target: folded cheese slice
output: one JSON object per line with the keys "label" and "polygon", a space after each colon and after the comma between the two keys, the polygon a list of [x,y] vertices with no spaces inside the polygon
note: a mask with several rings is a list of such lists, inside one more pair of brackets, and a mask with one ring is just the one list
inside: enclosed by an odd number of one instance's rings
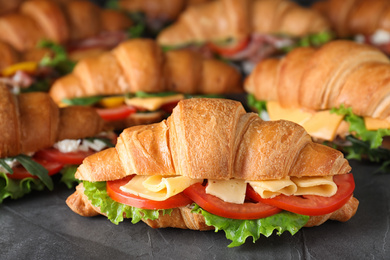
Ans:
{"label": "folded cheese slice", "polygon": [[148,199],[158,201],[163,201],[181,192],[188,187],[198,182],[202,182],[202,179],[191,179],[187,177],[183,176],[170,176],[170,177],[158,175],[149,176],[147,175],[136,175],[126,184],[120,187],[121,190],[128,193]]}

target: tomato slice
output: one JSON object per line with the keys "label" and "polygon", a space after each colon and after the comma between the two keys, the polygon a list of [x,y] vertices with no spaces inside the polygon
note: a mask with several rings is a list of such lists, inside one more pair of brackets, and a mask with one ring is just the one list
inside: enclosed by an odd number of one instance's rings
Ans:
{"label": "tomato slice", "polygon": [[222,217],[234,219],[258,219],[267,217],[278,213],[282,210],[276,207],[262,203],[263,202],[252,203],[248,202],[241,204],[237,204],[226,202],[222,200],[215,196],[206,193],[206,187],[200,183],[196,183],[187,188],[182,192],[190,198],[202,208],[207,211],[211,213]]}
{"label": "tomato slice", "polygon": [[[37,158],[33,158],[33,160],[40,164],[45,168],[49,171],[48,172],[49,176],[53,175],[57,173],[62,169],[63,165],[62,163],[51,161],[49,161]],[[22,165],[18,165],[18,166],[12,168],[13,170],[13,174],[7,174],[8,177],[12,179],[16,179],[33,178],[37,179],[38,177],[29,173]]]}
{"label": "tomato slice", "polygon": [[108,121],[112,121],[124,119],[136,112],[136,108],[131,106],[125,105],[123,105],[118,107],[112,108],[100,108],[96,109],[98,114],[105,120]]}
{"label": "tomato slice", "polygon": [[293,196],[279,195],[273,198],[269,199],[264,199],[258,194],[250,187],[247,191],[248,196],[254,200],[262,202],[294,213],[312,216],[321,215],[327,214],[335,211],[343,206],[351,197],[355,187],[354,179],[352,174],[345,174],[341,175],[337,175],[332,178],[338,187],[336,194],[331,197],[325,197],[313,195]]}
{"label": "tomato slice", "polygon": [[108,181],[106,186],[108,195],[114,200],[120,203],[139,208],[146,209],[154,209],[152,210],[161,209],[168,209],[185,206],[191,204],[192,200],[190,199],[182,193],[176,195],[171,197],[164,201],[157,201],[151,200],[134,195],[125,192],[120,189],[120,187],[126,184],[132,179],[134,175],[125,177],[119,180],[112,181]]}
{"label": "tomato slice", "polygon": [[47,148],[49,149],[44,149],[37,152],[34,156],[34,157],[42,159],[49,161],[53,161],[62,163],[63,164],[73,164],[77,165],[82,164],[83,161],[86,157],[95,153],[93,150],[64,153],[60,152],[58,149],[52,148]]}
{"label": "tomato slice", "polygon": [[226,56],[231,56],[237,53],[246,48],[249,43],[250,39],[249,37],[245,37],[244,39],[238,40],[232,45],[220,45],[213,42],[209,42],[207,45],[212,51],[221,55]]}

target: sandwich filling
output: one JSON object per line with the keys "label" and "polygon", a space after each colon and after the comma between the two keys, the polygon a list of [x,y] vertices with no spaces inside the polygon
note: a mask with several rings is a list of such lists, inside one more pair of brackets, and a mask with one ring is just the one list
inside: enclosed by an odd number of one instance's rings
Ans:
{"label": "sandwich filling", "polygon": [[309,111],[302,108],[284,108],[278,102],[272,101],[257,101],[252,93],[248,98],[249,105],[257,109],[261,117],[265,120],[288,120],[302,125],[311,136],[318,141],[327,142],[332,142],[341,146],[348,154],[348,158],[352,159],[360,159],[364,156],[368,156],[371,161],[385,161],[390,160],[390,154],[384,146],[384,138],[390,135],[390,120],[359,116],[353,113],[351,108],[340,107],[329,110],[315,111]]}

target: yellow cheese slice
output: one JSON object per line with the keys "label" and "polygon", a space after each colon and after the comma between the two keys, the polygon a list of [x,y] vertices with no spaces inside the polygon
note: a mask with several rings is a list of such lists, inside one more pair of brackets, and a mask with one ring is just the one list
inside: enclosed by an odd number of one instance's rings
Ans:
{"label": "yellow cheese slice", "polygon": [[240,204],[244,203],[245,199],[246,191],[246,182],[243,180],[230,179],[232,180],[208,180],[208,184],[206,188],[206,193],[213,195],[217,197],[226,202]]}
{"label": "yellow cheese slice", "polygon": [[306,112],[300,109],[293,109],[285,108],[281,107],[279,103],[274,101],[271,101],[267,102],[267,111],[271,120],[286,120],[294,122],[302,125],[305,122],[310,119],[313,115],[312,113]]}
{"label": "yellow cheese slice", "polygon": [[287,178],[279,180],[257,181],[248,181],[248,182],[255,191],[263,198],[271,198],[276,196],[282,194],[289,196],[295,194],[296,190],[297,192],[297,187],[295,183],[290,180],[290,178]]}
{"label": "yellow cheese slice", "polygon": [[332,114],[329,110],[315,112],[314,116],[307,121],[301,124],[305,129],[311,136],[325,140],[331,141],[335,139],[337,130],[344,117],[343,115]]}
{"label": "yellow cheese slice", "polygon": [[298,108],[284,108],[280,106],[277,102],[267,102],[267,110],[269,114],[271,120],[278,120],[282,119],[294,122],[303,126],[308,133],[312,136],[320,139],[333,141],[336,135],[337,130],[344,117],[345,116],[330,113],[330,111],[328,110],[312,113],[304,111]]}
{"label": "yellow cheese slice", "polygon": [[127,105],[131,105],[144,108],[150,111],[154,111],[158,109],[163,105],[174,101],[178,101],[185,98],[183,94],[175,94],[177,95],[172,95],[164,97],[160,97],[142,98],[136,98],[138,97],[126,99],[125,101]]}
{"label": "yellow cheese slice", "polygon": [[126,184],[120,187],[121,190],[128,193],[152,200],[159,201],[163,201],[181,192],[188,187],[198,182],[202,182],[202,179],[191,179],[187,177],[183,176],[174,176],[170,177],[158,175],[150,176],[136,175]]}
{"label": "yellow cheese slice", "polygon": [[333,181],[333,177],[331,176],[322,176],[318,177],[291,177],[291,180],[296,184],[298,189],[297,190],[294,195],[316,195],[325,197],[329,197],[334,195],[337,191],[337,186]]}
{"label": "yellow cheese slice", "polygon": [[364,117],[365,127],[366,125],[367,130],[371,130],[386,129],[390,129],[390,122],[386,120],[373,118],[371,117]]}

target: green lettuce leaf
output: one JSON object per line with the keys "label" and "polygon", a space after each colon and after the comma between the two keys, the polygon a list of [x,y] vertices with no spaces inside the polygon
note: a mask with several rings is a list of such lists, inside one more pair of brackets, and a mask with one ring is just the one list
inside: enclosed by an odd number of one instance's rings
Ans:
{"label": "green lettuce leaf", "polygon": [[204,217],[207,225],[215,227],[215,233],[222,229],[225,233],[227,238],[233,242],[228,245],[229,248],[239,246],[245,243],[246,239],[249,237],[253,237],[253,243],[260,238],[260,234],[269,237],[275,229],[280,236],[285,231],[289,231],[293,235],[301,229],[306,224],[310,217],[309,216],[301,215],[285,211],[282,212],[269,217],[255,220],[244,220],[230,219],[214,215],[204,210],[195,204],[193,212],[202,214]]}
{"label": "green lettuce leaf", "polygon": [[31,174],[38,177],[46,186],[49,190],[53,190],[54,186],[53,182],[51,178],[48,174],[48,170],[45,168],[40,164],[31,159],[32,158],[28,156],[23,154],[20,154],[14,157],[30,174]]}
{"label": "green lettuce leaf", "polygon": [[76,170],[77,172],[78,165],[68,165],[64,167],[63,167],[60,172],[62,176],[60,180],[62,182],[70,189],[77,185],[79,182],[80,184],[80,180],[76,179],[75,176]]}
{"label": "green lettuce leaf", "polygon": [[390,129],[379,129],[375,131],[371,131],[366,129],[363,117],[358,116],[353,113],[351,107],[347,108],[343,105],[338,108],[333,108],[330,113],[335,113],[339,115],[345,115],[344,120],[348,122],[350,125],[349,131],[353,133],[356,137],[369,144],[370,149],[374,149],[379,147],[382,143],[384,136],[390,136]]}
{"label": "green lettuce leaf", "polygon": [[94,105],[95,104],[104,98],[103,96],[92,96],[90,97],[82,97],[67,99],[66,98],[61,100],[61,102],[67,105],[71,105],[71,106],[75,105],[86,106]]}
{"label": "green lettuce leaf", "polygon": [[29,178],[25,178],[21,180],[17,180],[8,178],[6,174],[2,172],[0,172],[0,203],[2,203],[4,199],[8,198],[8,197],[12,199],[17,199],[22,197],[26,194],[30,193],[33,190],[42,190],[46,187],[45,186],[39,179]]}
{"label": "green lettuce leaf", "polygon": [[256,109],[256,110],[259,114],[263,111],[267,112],[266,101],[260,101],[255,98],[254,94],[248,94],[247,98],[249,106]]}
{"label": "green lettuce leaf", "polygon": [[84,192],[93,205],[100,208],[101,212],[107,215],[108,219],[114,224],[118,224],[124,220],[124,217],[133,219],[130,221],[134,224],[140,221],[142,218],[145,219],[155,220],[159,217],[160,211],[164,214],[171,214],[172,209],[162,210],[150,210],[142,209],[134,207],[119,203],[111,199],[108,195],[106,189],[106,182],[93,182],[83,181],[83,183],[85,190]]}
{"label": "green lettuce leaf", "polygon": [[69,59],[66,51],[64,47],[58,44],[51,41],[45,40],[43,40],[38,43],[38,47],[41,48],[47,48],[53,51],[54,55],[52,58],[50,55],[45,55],[40,62],[40,65],[45,66],[52,67],[56,69],[61,75],[65,75],[71,73],[76,64],[77,63]]}

